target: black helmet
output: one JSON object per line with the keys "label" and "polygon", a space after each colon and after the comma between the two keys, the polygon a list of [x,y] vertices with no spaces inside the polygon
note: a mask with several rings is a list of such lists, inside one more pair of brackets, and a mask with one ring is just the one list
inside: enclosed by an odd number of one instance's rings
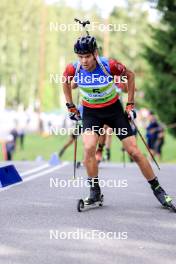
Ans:
{"label": "black helmet", "polygon": [[83,36],[79,38],[78,39],[75,44],[74,47],[74,52],[78,54],[81,54],[92,53],[97,49],[97,45],[95,37],[91,36]]}

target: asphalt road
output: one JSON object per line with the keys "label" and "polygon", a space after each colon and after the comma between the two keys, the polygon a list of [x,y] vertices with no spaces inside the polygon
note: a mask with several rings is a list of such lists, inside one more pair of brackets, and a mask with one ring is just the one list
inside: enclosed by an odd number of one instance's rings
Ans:
{"label": "asphalt road", "polygon": [[[87,188],[83,186],[75,187],[71,180],[73,173],[73,166],[69,163],[51,167],[44,163],[28,162],[17,162],[15,164],[23,179],[22,183],[5,188],[0,188],[0,264],[71,264],[87,263],[96,264],[109,263],[128,264],[142,263],[169,264],[176,263],[176,214],[162,208],[154,196],[148,184],[143,177],[135,164],[128,164],[124,169],[122,164],[107,164],[105,163],[100,165],[100,177],[106,185],[109,180],[114,180],[114,187],[102,187],[102,191],[105,197],[104,206],[78,213],[76,209],[77,199],[86,197],[88,192]],[[176,165],[161,165],[161,171],[156,173],[159,178],[162,185],[170,195],[176,198]],[[78,179],[81,186],[86,176],[84,168],[80,168],[77,172]],[[5,166],[2,162],[0,166]]]}

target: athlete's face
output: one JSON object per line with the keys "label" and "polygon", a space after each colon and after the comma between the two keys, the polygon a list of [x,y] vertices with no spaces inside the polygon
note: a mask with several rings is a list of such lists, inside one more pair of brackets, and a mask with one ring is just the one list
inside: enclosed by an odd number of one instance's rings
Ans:
{"label": "athlete's face", "polygon": [[81,64],[84,69],[88,71],[93,71],[91,70],[95,69],[96,65],[96,61],[95,56],[91,53],[87,53],[89,54],[78,54],[78,57]]}

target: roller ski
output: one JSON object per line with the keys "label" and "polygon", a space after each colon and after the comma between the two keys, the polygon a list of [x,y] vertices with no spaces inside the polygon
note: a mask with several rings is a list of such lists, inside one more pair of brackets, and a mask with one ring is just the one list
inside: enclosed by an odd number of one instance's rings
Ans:
{"label": "roller ski", "polygon": [[104,197],[103,194],[101,194],[99,200],[95,201],[94,201],[90,203],[89,198],[87,198],[84,200],[82,199],[78,200],[77,208],[78,212],[81,212],[87,209],[89,209],[103,206]]}
{"label": "roller ski", "polygon": [[[77,207],[78,212],[81,212],[85,210],[86,209],[93,208],[101,206],[103,206],[103,204],[104,198],[102,193],[101,195],[101,192],[98,181],[98,178],[94,178],[94,179],[88,180],[90,185],[90,196],[84,200],[82,199],[78,200]],[[94,180],[94,182],[92,181]]]}
{"label": "roller ski", "polygon": [[155,196],[164,208],[168,209],[176,213],[176,208],[174,204],[172,202],[172,198],[168,195],[166,193],[163,188],[159,185],[157,187],[153,188],[152,189]]}

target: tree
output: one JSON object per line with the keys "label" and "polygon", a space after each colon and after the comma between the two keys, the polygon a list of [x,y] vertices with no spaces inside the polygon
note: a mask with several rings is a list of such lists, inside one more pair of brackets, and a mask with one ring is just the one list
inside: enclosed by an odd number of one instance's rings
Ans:
{"label": "tree", "polygon": [[145,0],[128,0],[125,7],[116,7],[112,12],[109,19],[111,24],[115,25],[118,30],[114,32],[110,32],[110,56],[117,59],[126,65],[126,67],[135,72],[137,93],[136,92],[135,101],[138,107],[143,106],[144,104],[141,90],[143,90],[145,83],[145,77],[149,74],[150,70],[148,66],[148,63],[142,55],[144,51],[145,44],[151,42],[150,32],[149,27],[148,13],[143,7]]}
{"label": "tree", "polygon": [[[147,46],[145,56],[149,63],[152,71],[152,77],[150,81],[146,84],[146,98],[150,103],[150,105],[164,123],[169,124],[176,123],[176,32],[175,28],[176,22],[176,0],[159,0],[157,7],[161,14],[161,25],[156,28],[152,27],[154,41],[152,46]],[[176,136],[176,128],[170,130],[171,133]]]}
{"label": "tree", "polygon": [[37,89],[38,75],[38,65],[39,43],[38,39],[39,31],[39,12],[41,4],[41,0],[31,0],[30,2],[26,0],[22,0],[19,2],[18,0],[14,0],[8,3],[7,1],[3,0],[0,3],[1,18],[0,29],[0,36],[1,40],[0,51],[0,64],[1,84],[6,87],[7,95],[7,105],[11,107],[17,104],[22,103],[27,107],[29,103],[29,98],[33,99],[35,96],[35,90]]}

